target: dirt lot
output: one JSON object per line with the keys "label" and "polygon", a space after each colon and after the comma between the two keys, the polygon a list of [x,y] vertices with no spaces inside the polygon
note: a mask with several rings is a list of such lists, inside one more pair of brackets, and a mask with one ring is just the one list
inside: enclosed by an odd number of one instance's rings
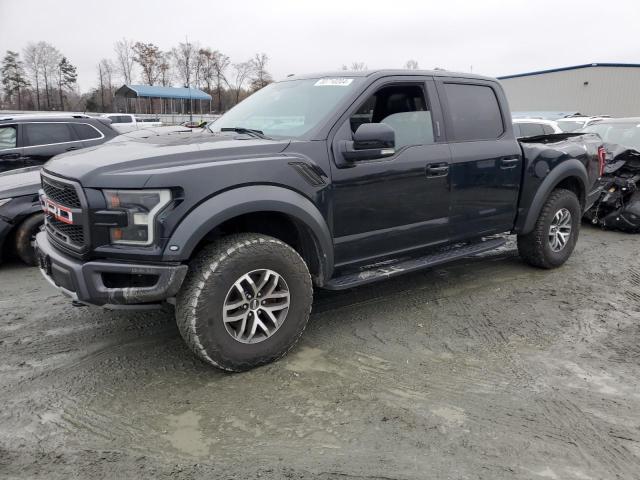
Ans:
{"label": "dirt lot", "polygon": [[547,272],[522,265],[512,249],[343,293],[318,292],[311,321],[299,346],[278,363],[243,374],[223,374],[196,361],[183,344],[170,313],[114,313],[91,308],[74,308],[42,279],[37,270],[10,263],[0,268],[0,478],[225,478],[538,479],[640,479],[640,272],[639,237],[584,228],[577,252],[563,269]]}

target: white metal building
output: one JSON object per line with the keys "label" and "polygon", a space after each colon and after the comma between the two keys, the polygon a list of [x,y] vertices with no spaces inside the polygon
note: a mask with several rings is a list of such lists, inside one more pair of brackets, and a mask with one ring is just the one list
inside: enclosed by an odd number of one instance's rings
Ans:
{"label": "white metal building", "polygon": [[640,64],[594,63],[506,76],[499,78],[505,90],[512,111],[574,111],[586,115],[609,115],[617,117],[640,116]]}

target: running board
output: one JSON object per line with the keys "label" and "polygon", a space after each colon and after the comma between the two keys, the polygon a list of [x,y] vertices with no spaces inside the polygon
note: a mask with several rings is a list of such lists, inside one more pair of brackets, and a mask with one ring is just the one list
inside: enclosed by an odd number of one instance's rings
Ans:
{"label": "running board", "polygon": [[505,238],[495,238],[489,240],[468,244],[441,252],[410,259],[405,259],[392,263],[379,264],[369,269],[364,269],[332,279],[322,287],[331,290],[341,290],[359,286],[393,277],[410,272],[432,267],[455,260],[485,252],[499,247],[507,243]]}

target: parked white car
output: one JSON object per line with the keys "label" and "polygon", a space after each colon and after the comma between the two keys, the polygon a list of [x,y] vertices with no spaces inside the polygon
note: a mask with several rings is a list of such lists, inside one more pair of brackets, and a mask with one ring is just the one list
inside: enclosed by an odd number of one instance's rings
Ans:
{"label": "parked white car", "polygon": [[111,126],[120,133],[127,133],[136,130],[162,126],[162,122],[157,119],[148,119],[137,117],[133,114],[113,113],[103,114],[102,117],[105,117],[111,120]]}
{"label": "parked white car", "polygon": [[518,118],[513,120],[513,125],[516,138],[528,137],[558,133],[562,133],[563,132],[556,122],[551,120],[538,119],[534,118]]}
{"label": "parked white car", "polygon": [[563,132],[574,132],[603,120],[610,118],[609,116],[574,116],[572,117],[562,118],[557,120],[556,122]]}

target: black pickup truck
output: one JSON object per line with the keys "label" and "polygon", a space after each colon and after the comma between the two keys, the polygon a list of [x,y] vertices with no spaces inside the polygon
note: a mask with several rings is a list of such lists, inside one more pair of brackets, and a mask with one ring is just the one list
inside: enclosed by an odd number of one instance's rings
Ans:
{"label": "black pickup truck", "polygon": [[261,89],[213,123],[192,135],[157,137],[113,143],[52,159],[42,171],[41,201],[46,215],[45,230],[37,235],[40,268],[47,279],[78,303],[118,308],[152,308],[165,303],[174,304],[179,331],[195,354],[210,364],[233,372],[275,361],[291,349],[304,330],[311,310],[313,287],[341,290],[483,252],[503,245],[505,234],[516,234],[522,260],[537,267],[554,268],[564,264],[576,245],[582,214],[600,194],[593,187],[603,170],[604,153],[597,135],[559,134],[515,140],[505,93],[496,79],[439,71],[372,71],[290,77]]}

